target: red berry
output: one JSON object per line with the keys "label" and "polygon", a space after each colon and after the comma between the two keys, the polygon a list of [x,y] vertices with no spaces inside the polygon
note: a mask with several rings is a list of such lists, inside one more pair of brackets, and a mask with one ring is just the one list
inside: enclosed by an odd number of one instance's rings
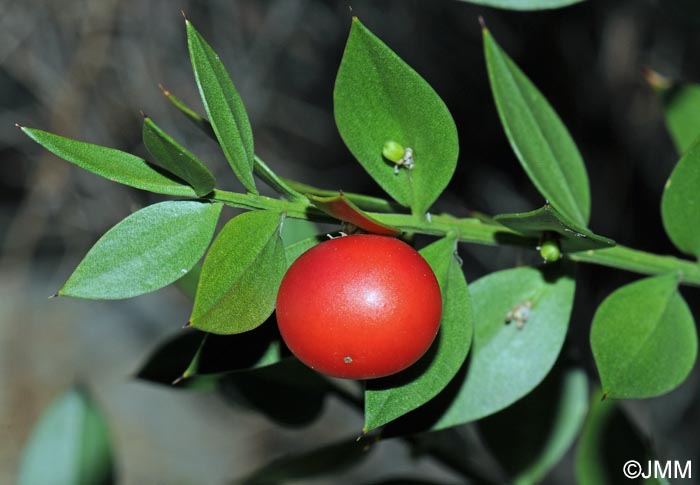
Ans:
{"label": "red berry", "polygon": [[394,374],[412,365],[427,351],[438,331],[442,310],[440,289],[433,271],[420,254],[404,242],[391,237],[372,235],[353,235],[325,241],[306,252],[293,263],[283,278],[277,298],[277,320],[282,338],[294,355],[311,368],[330,376],[355,379],[370,379]]}

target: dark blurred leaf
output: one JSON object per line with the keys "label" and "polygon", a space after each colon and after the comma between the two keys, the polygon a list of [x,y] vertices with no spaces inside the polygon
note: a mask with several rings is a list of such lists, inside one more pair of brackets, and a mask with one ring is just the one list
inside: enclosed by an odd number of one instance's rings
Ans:
{"label": "dark blurred leaf", "polygon": [[243,479],[237,480],[236,483],[253,485],[287,483],[291,480],[309,479],[326,475],[339,473],[357,464],[367,457],[373,446],[365,441],[353,438],[346,441],[328,445],[309,451],[276,459]]}
{"label": "dark blurred leaf", "polygon": [[191,62],[203,104],[219,143],[228,161],[237,177],[248,191],[257,194],[253,177],[254,156],[253,134],[245,107],[229,75],[219,57],[188,20],[186,22],[188,44]]}
{"label": "dark blurred leaf", "polygon": [[173,381],[180,377],[190,364],[201,345],[206,334],[192,329],[187,329],[159,344],[136,374],[136,378],[166,385],[172,385]]}
{"label": "dark blurred leaf", "polygon": [[146,207],[129,216],[111,229],[95,244],[60,290],[58,295],[92,299],[115,299],[128,298],[157,290],[179,279],[191,269],[203,255],[213,235],[223,204],[193,201],[167,201]]}
{"label": "dark blurred leaf", "polygon": [[590,211],[590,197],[586,168],[576,145],[559,117],[541,93],[495,41],[488,30],[484,28],[483,32],[486,61],[492,90],[500,118],[509,141],[522,166],[543,197],[563,215],[580,227],[587,227]]}
{"label": "dark blurred leaf", "polygon": [[265,415],[277,423],[288,426],[299,426],[309,424],[322,412],[324,398],[331,388],[326,380],[294,358],[288,358],[276,364],[242,373],[231,374],[220,380],[218,389],[223,396],[234,404],[242,405]]}
{"label": "dark blurred leaf", "polygon": [[679,250],[697,259],[700,258],[700,138],[699,136],[678,162],[665,186],[662,198],[661,207],[663,225],[669,237]]}
{"label": "dark blurred leaf", "polygon": [[576,452],[576,474],[577,482],[582,485],[602,485],[644,483],[650,484],[657,483],[669,483],[664,480],[645,480],[640,477],[633,479],[626,478],[623,473],[623,465],[630,460],[635,460],[646,467],[647,460],[653,459],[653,454],[647,441],[627,417],[614,400],[607,400],[601,401],[601,392],[597,391],[593,395],[590,408]]}
{"label": "dark blurred leaf", "polygon": [[[364,26],[358,19],[354,19],[334,88],[334,108],[336,123],[345,144],[365,169],[383,189],[402,205],[412,207],[414,212],[424,214],[448,184],[455,169],[459,150],[456,126],[446,106],[430,85]],[[403,168],[395,175],[393,165],[382,157],[382,148],[389,139],[414,150],[415,167],[410,171]]]}
{"label": "dark blurred leaf", "polygon": [[[545,378],[559,355],[566,335],[574,296],[575,283],[571,275],[571,268],[562,264],[549,264],[540,269],[524,267],[492,273],[469,285],[474,313],[475,331],[471,354],[465,376],[460,375],[447,388],[457,388],[457,393],[432,428],[440,429],[465,423],[490,415],[506,407],[526,395]],[[507,316],[520,312],[522,328],[518,328],[518,319],[506,324]]]}
{"label": "dark blurred leaf", "polygon": [[114,483],[114,467],[110,434],[103,416],[95,404],[82,390],[73,389],[68,391],[51,404],[35,426],[23,452],[17,480],[20,485],[55,484],[78,484],[91,485]]}
{"label": "dark blurred leaf", "polygon": [[285,252],[280,234],[281,214],[271,211],[254,211],[239,215],[226,224],[213,243],[205,259],[190,321],[192,326],[208,332],[220,334],[231,334],[249,331],[263,323],[273,311],[278,288],[286,268]]}
{"label": "dark blurred leaf", "polygon": [[365,419],[364,432],[369,431],[397,418],[421,406],[436,396],[453,378],[466,358],[472,339],[472,311],[468,287],[461,268],[454,255],[456,244],[454,237],[447,237],[424,248],[421,253],[432,267],[439,281],[443,295],[443,312],[440,331],[428,352],[415,364],[404,371],[389,377],[367,381],[365,396]]}
{"label": "dark blurred leaf", "polygon": [[583,2],[585,0],[461,0],[470,3],[510,10],[539,10],[560,8]]}
{"label": "dark blurred leaf", "polygon": [[317,208],[341,221],[353,224],[355,226],[368,232],[381,235],[392,236],[400,235],[401,231],[381,223],[369,216],[351,202],[351,201],[341,193],[331,197],[318,197],[311,195],[307,197]]}
{"label": "dark blurred leaf", "polygon": [[687,305],[677,290],[679,279],[676,273],[642,279],[618,289],[606,298],[596,312],[591,328],[591,346],[601,378],[603,390],[608,396],[615,398],[646,398],[666,393],[681,384],[691,371],[697,357],[697,335],[693,317]]}
{"label": "dark blurred leaf", "polygon": [[167,170],[191,185],[197,195],[201,197],[211,192],[214,188],[216,182],[214,176],[201,161],[157,126],[151,118],[145,116],[142,133],[144,144],[156,161]]}
{"label": "dark blurred leaf", "polygon": [[133,187],[151,192],[175,196],[196,197],[196,194],[192,188],[159,172],[144,160],[136,156],[117,150],[66,138],[37,129],[22,127],[22,131],[39,144],[61,158],[91,172],[113,181]]}
{"label": "dark blurred leaf", "polygon": [[556,369],[531,393],[521,400],[504,410],[478,422],[480,434],[501,465],[508,470],[515,484],[541,483],[550,470],[558,463],[575,441],[579,434],[587,412],[589,401],[588,381],[583,369]]}
{"label": "dark blurred leaf", "polygon": [[291,355],[280,341],[275,319],[271,317],[266,323],[249,332],[235,335],[223,335],[209,334],[191,329],[187,329],[162,343],[152,354],[136,375],[137,378],[171,386],[176,381],[179,386],[190,388],[196,385],[196,380],[203,376],[213,378],[204,380],[213,382],[229,373],[249,370],[274,364]]}
{"label": "dark blurred leaf", "polygon": [[663,105],[667,128],[679,153],[683,154],[692,144],[700,134],[700,85],[687,83],[673,82],[660,74],[650,69],[645,69],[645,76],[647,81],[659,97]]}
{"label": "dark blurred leaf", "polygon": [[615,242],[610,239],[596,235],[587,229],[576,225],[548,204],[537,210],[524,213],[503,214],[494,217],[494,220],[503,225],[526,236],[537,238],[541,236],[543,232],[553,232],[560,235],[559,242],[562,252],[569,253],[615,246]]}

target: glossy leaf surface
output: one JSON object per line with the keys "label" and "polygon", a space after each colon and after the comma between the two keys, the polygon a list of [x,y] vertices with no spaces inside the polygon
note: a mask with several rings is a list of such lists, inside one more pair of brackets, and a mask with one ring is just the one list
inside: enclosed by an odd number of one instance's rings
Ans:
{"label": "glossy leaf surface", "polygon": [[39,144],[59,157],[91,172],[115,182],[151,192],[175,196],[194,197],[197,195],[192,188],[168,177],[139,157],[114,149],[67,138],[37,129],[22,127],[22,131]]}
{"label": "glossy leaf surface", "polygon": [[131,297],[157,290],[177,280],[189,271],[203,255],[214,233],[222,207],[219,203],[191,201],[167,201],[146,207],[129,216],[111,229],[95,244],[59,291],[58,295],[92,299],[118,299]]}
{"label": "glossy leaf surface", "polygon": [[512,148],[529,177],[544,198],[561,213],[580,227],[587,227],[590,211],[590,198],[587,173],[581,156],[570,134],[557,114],[542,94],[500,47],[486,28],[483,33],[486,61],[491,87],[501,121]]}
{"label": "glossy leaf surface", "polygon": [[205,259],[190,321],[192,326],[208,332],[220,334],[231,334],[245,332],[262,324],[270,315],[274,309],[277,291],[286,267],[284,247],[280,234],[281,214],[271,211],[255,211],[239,215],[226,224],[212,245]]}
{"label": "glossy leaf surface", "polygon": [[[334,108],[336,123],[343,139],[354,156],[379,185],[399,203],[412,207],[416,213],[425,213],[447,185],[455,170],[458,153],[457,131],[453,119],[444,103],[427,82],[355,18],[352,26],[336,81],[334,92]],[[413,149],[415,166],[411,171],[403,167],[394,174],[394,164],[383,158],[381,149],[389,139]]]}
{"label": "glossy leaf surface", "polygon": [[254,150],[252,129],[243,102],[226,69],[216,53],[190,22],[186,21],[188,44],[191,62],[199,90],[207,115],[225,156],[237,177],[248,191],[257,193],[253,176]]}
{"label": "glossy leaf surface", "polygon": [[597,310],[593,320],[590,337],[592,350],[601,379],[603,391],[609,396],[615,398],[644,398],[663,394],[678,386],[687,376],[694,365],[697,353],[697,336],[693,317],[687,305],[677,290],[678,278],[674,273],[643,279],[618,289],[606,298]]}
{"label": "glossy leaf surface", "polygon": [[368,431],[395,419],[423,405],[444,389],[463,364],[469,350],[473,334],[472,317],[472,306],[466,281],[461,268],[454,255],[455,249],[455,239],[447,237],[434,243],[420,251],[433,269],[440,283],[443,296],[443,312],[439,334],[426,354],[415,364],[404,371],[386,378],[367,381],[365,396],[365,423],[364,430]]}
{"label": "glossy leaf surface", "polygon": [[[462,381],[456,384],[459,390],[433,428],[440,429],[465,423],[490,415],[508,406],[527,394],[544,379],[554,364],[561,350],[566,335],[573,302],[575,284],[566,266],[558,263],[545,265],[542,269],[524,267],[496,272],[483,277],[470,285],[470,291],[474,313],[474,339],[467,369]],[[506,323],[509,316],[519,310],[523,316],[521,329],[517,320]],[[530,310],[523,311],[529,302]]]}
{"label": "glossy leaf surface", "polygon": [[201,197],[211,192],[215,186],[215,179],[213,175],[201,161],[156,125],[151,118],[145,116],[143,127],[143,138],[144,144],[156,161],[166,169],[191,185],[197,195]]}
{"label": "glossy leaf surface", "polygon": [[526,236],[538,238],[545,232],[551,232],[559,234],[559,242],[561,249],[564,253],[571,253],[593,249],[597,249],[615,246],[615,241],[595,234],[589,230],[581,227],[569,220],[550,205],[546,205],[542,208],[529,212],[498,215],[493,219],[499,223]]}

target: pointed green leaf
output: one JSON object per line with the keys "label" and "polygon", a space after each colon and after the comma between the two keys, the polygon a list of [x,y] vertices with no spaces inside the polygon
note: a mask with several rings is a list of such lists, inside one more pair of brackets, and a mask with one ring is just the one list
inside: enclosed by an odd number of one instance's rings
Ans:
{"label": "pointed green leaf", "polygon": [[645,72],[645,77],[658,96],[662,103],[667,127],[678,153],[683,154],[693,143],[700,134],[700,85],[672,81],[648,68]]}
{"label": "pointed green leaf", "polygon": [[189,21],[186,21],[188,44],[191,62],[202,101],[213,129],[225,155],[235,174],[247,190],[257,194],[253,177],[254,155],[253,135],[247,113],[239,94],[219,57]]}
{"label": "pointed green leaf", "polygon": [[157,126],[150,117],[145,117],[143,127],[143,140],[147,149],[158,163],[170,172],[174,174],[192,186],[197,196],[201,197],[211,192],[215,186],[215,180],[214,176],[201,161]]}
{"label": "pointed green leaf", "polygon": [[246,485],[287,483],[291,481],[307,480],[326,475],[337,474],[357,464],[367,457],[372,448],[364,441],[354,437],[348,440],[322,446],[305,452],[284,456],[273,461],[244,478],[237,480],[236,483]]}
{"label": "pointed green leaf", "polygon": [[669,237],[679,250],[696,258],[700,258],[700,136],[685,153],[677,164],[665,186],[662,198],[661,207],[663,225]]}
{"label": "pointed green leaf", "polygon": [[289,352],[283,349],[274,318],[270,318],[266,323],[249,332],[233,335],[218,335],[201,332],[194,329],[187,329],[161,343],[150,355],[135,376],[140,379],[170,386],[175,384],[179,387],[201,389],[196,380],[215,382],[233,372],[242,372],[274,364],[289,356]]}
{"label": "pointed green leaf", "polygon": [[167,89],[161,85],[159,85],[163,93],[174,106],[205,134],[214,141],[218,141],[216,134],[210,122],[190,107],[184,102],[173,94]]}
{"label": "pointed green leaf", "polygon": [[114,467],[110,434],[103,416],[92,400],[83,392],[77,389],[73,389],[60,396],[44,413],[35,427],[24,449],[17,480],[20,485],[52,484],[74,484],[85,485],[101,483],[112,483],[114,479]]}
{"label": "pointed green leaf", "polygon": [[252,329],[263,323],[273,311],[279,285],[286,269],[285,252],[280,234],[281,214],[271,211],[255,211],[239,215],[226,224],[212,245],[205,259],[190,321],[192,326],[212,333],[223,334],[241,333]]}
{"label": "pointed green leaf", "polygon": [[111,229],[94,245],[58,293],[58,295],[92,299],[118,299],[131,297],[157,290],[177,280],[189,271],[203,255],[213,235],[222,208],[222,204],[193,201],[168,201],[149,206],[129,216]]}
{"label": "pointed green leaf", "polygon": [[[280,177],[276,174],[266,165],[264,161],[257,156],[254,156],[254,174],[256,175],[277,192],[291,200],[300,200],[305,197],[292,188],[287,180]],[[218,141],[217,136],[210,122],[189,107],[182,101],[165,88],[160,86],[164,94],[178,110],[209,137],[215,141]]]}
{"label": "pointed green leaf", "polygon": [[583,2],[585,0],[461,0],[469,3],[510,10],[539,10],[560,8]]}
{"label": "pointed green leaf", "polygon": [[561,249],[564,253],[571,253],[593,249],[597,249],[615,246],[615,242],[610,239],[596,235],[588,229],[579,226],[569,220],[550,205],[546,205],[534,211],[523,213],[506,214],[495,216],[494,220],[503,225],[526,236],[538,238],[545,232],[553,232],[560,235],[559,242]]}
{"label": "pointed green leaf", "polygon": [[63,137],[37,129],[22,127],[22,131],[39,144],[59,157],[91,172],[113,181],[144,190],[156,193],[177,196],[192,197],[197,196],[192,188],[168,177],[155,169],[144,160],[136,156],[114,149],[87,143]]}
{"label": "pointed green leaf", "polygon": [[351,224],[370,233],[389,236],[395,236],[401,234],[401,231],[381,223],[377,221],[356,206],[342,193],[329,197],[319,197],[308,195],[309,200],[318,208],[324,212],[340,220]]}
{"label": "pointed green leaf", "polygon": [[563,215],[581,227],[587,227],[590,211],[590,198],[587,173],[581,156],[571,136],[559,117],[541,93],[498,45],[488,30],[484,29],[483,33],[486,61],[492,90],[500,118],[511,146],[526,172],[543,197]]}
{"label": "pointed green leaf", "polygon": [[218,383],[218,389],[224,398],[236,404],[245,406],[268,417],[277,423],[288,426],[297,426],[308,424],[317,418],[322,411],[325,397],[332,388],[326,379],[294,358],[287,358],[275,364],[244,372],[232,373],[222,378]]}
{"label": "pointed green leaf", "polygon": [[554,364],[564,343],[573,302],[575,284],[565,264],[547,264],[541,269],[524,267],[492,273],[471,284],[469,288],[474,308],[474,338],[468,368],[455,396],[433,429],[440,429],[469,422],[497,412],[526,395],[543,380]]}
{"label": "pointed green leaf", "polygon": [[440,283],[443,295],[443,313],[440,332],[427,353],[418,362],[401,373],[381,379],[367,381],[365,396],[365,431],[369,431],[397,418],[423,405],[444,389],[462,365],[468,353],[472,337],[472,311],[467,284],[460,266],[454,256],[455,246],[455,238],[449,237],[438,241],[420,251],[433,269]]}
{"label": "pointed green leaf", "polygon": [[[336,124],[347,147],[376,182],[400,204],[412,207],[416,213],[425,213],[449,183],[455,169],[458,155],[458,142],[456,126],[445,104],[423,78],[419,75],[355,18],[351,30],[337,77],[334,92],[334,108]],[[382,148],[390,139],[413,151],[415,165],[412,170],[402,167],[395,175],[394,164],[383,157]]]}
{"label": "pointed green leaf", "polygon": [[678,277],[675,273],[642,279],[618,289],[606,298],[597,310],[593,320],[590,337],[592,350],[601,379],[603,390],[608,396],[615,398],[643,398],[655,396],[668,392],[682,383],[694,365],[697,353],[697,335],[692,314],[677,290]]}

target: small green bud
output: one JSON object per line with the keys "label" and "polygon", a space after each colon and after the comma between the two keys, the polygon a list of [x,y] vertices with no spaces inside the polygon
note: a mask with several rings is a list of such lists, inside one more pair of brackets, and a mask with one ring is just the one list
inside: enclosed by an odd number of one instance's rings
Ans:
{"label": "small green bud", "polygon": [[390,140],[384,143],[382,150],[382,155],[388,160],[397,163],[401,161],[404,156],[405,150],[403,146],[397,142]]}
{"label": "small green bud", "polygon": [[560,259],[561,255],[561,252],[557,241],[547,240],[542,243],[540,249],[540,253],[543,259],[547,262],[554,262]]}

